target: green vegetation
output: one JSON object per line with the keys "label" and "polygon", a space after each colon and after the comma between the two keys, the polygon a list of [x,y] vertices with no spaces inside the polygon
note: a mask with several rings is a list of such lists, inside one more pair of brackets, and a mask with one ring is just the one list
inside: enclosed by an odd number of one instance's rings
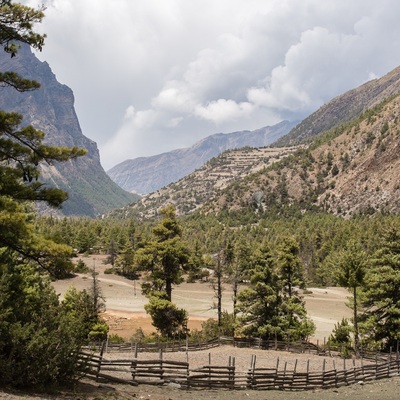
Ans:
{"label": "green vegetation", "polygon": [[296,245],[292,239],[286,239],[275,258],[268,247],[261,248],[253,261],[253,267],[249,270],[250,282],[248,287],[240,292],[238,298],[239,324],[242,334],[259,337],[266,339],[290,340],[307,339],[314,331],[316,326],[307,318],[303,302],[293,287],[293,278],[299,272],[300,262],[296,255],[297,249]]}
{"label": "green vegetation", "polygon": [[[376,288],[388,286],[388,293],[397,293],[394,285],[396,281],[396,256],[392,257],[391,265],[381,266],[383,253],[387,264],[391,259],[386,256],[395,250],[396,234],[400,236],[400,216],[387,214],[360,215],[347,219],[321,212],[307,212],[289,217],[285,214],[260,217],[250,214],[252,222],[248,224],[240,213],[203,214],[197,213],[179,219],[174,215],[173,208],[169,208],[153,220],[143,221],[111,218],[97,219],[66,219],[58,221],[50,218],[40,218],[35,221],[38,231],[47,232],[48,238],[65,238],[72,247],[83,237],[91,237],[90,251],[96,252],[109,250],[116,254],[116,259],[124,256],[127,245],[131,246],[131,260],[127,267],[148,280],[144,288],[149,294],[149,299],[161,289],[162,299],[170,301],[165,297],[167,284],[163,265],[160,261],[164,259],[179,260],[178,255],[184,255],[180,263],[172,264],[165,270],[171,272],[170,278],[177,284],[187,275],[192,280],[205,278],[215,286],[215,295],[218,303],[218,282],[230,284],[237,294],[232,301],[236,303],[234,314],[229,316],[232,326],[225,329],[236,334],[288,338],[308,337],[313,328],[304,312],[304,305],[297,289],[309,286],[330,286],[339,284],[349,288],[354,315],[350,324],[352,347],[385,349],[397,343],[397,320],[393,316],[388,320],[392,325],[388,333],[382,329],[388,325],[382,323],[387,317],[377,315],[373,305],[379,300],[382,304],[387,293],[378,293]],[[270,293],[271,315],[264,309],[268,322],[257,315],[262,316],[261,305],[265,306],[265,293]],[[220,309],[220,322],[216,321],[217,331],[224,332],[224,310]],[[392,244],[387,238],[386,229],[392,226]],[[162,309],[153,298],[153,311]],[[396,309],[391,309],[388,302],[385,313],[394,313]],[[184,332],[184,322],[174,332]],[[370,328],[379,319],[379,330]],[[275,309],[280,310],[280,315],[275,315]]]}
{"label": "green vegetation", "polygon": [[[58,243],[38,233],[33,224],[32,201],[39,201],[58,208],[68,196],[63,191],[45,186],[40,180],[40,164],[66,161],[86,153],[82,149],[47,146],[43,143],[44,133],[30,126],[19,128],[23,117],[15,112],[6,113],[0,110],[0,371],[0,384],[19,386],[47,386],[73,379],[79,376],[84,366],[78,360],[78,352],[95,325],[99,323],[98,314],[93,307],[96,295],[83,292],[70,291],[61,303],[50,282],[50,278],[62,278],[72,271],[73,265],[71,261],[72,249],[65,244]],[[43,19],[43,9],[35,9],[5,0],[0,2],[0,43],[12,59],[17,53],[21,42],[41,51],[45,37],[34,32],[33,25]],[[33,90],[40,86],[37,82],[28,80],[11,71],[1,71],[0,76],[0,85],[12,87],[21,92]]]}
{"label": "green vegetation", "polygon": [[[83,262],[73,265],[70,258],[77,253],[107,253],[108,271],[132,279],[141,278],[143,291],[149,300],[145,307],[159,333],[164,337],[186,334],[209,337],[219,334],[253,336],[269,339],[288,340],[307,339],[316,328],[308,317],[300,291],[311,285],[324,286],[337,284],[350,289],[353,318],[337,324],[328,342],[333,346],[341,346],[344,356],[366,349],[389,350],[399,345],[400,332],[400,216],[369,209],[345,219],[327,212],[329,207],[317,207],[316,200],[329,187],[335,187],[334,177],[342,171],[354,166],[347,151],[335,160],[334,151],[323,151],[314,158],[309,149],[302,149],[254,175],[261,190],[249,189],[250,179],[234,183],[222,192],[225,204],[218,213],[207,210],[178,218],[173,207],[168,205],[158,211],[155,218],[143,221],[123,210],[99,219],[38,217],[33,212],[32,201],[40,201],[59,208],[67,196],[63,191],[45,186],[40,182],[39,163],[65,161],[84,154],[83,150],[47,146],[43,144],[44,134],[30,127],[19,128],[23,116],[0,111],[0,371],[0,383],[19,386],[57,383],[76,378],[82,371],[77,355],[82,345],[91,340],[101,341],[107,336],[108,327],[98,318],[104,301],[94,269],[90,290],[80,292],[72,288],[60,302],[49,281],[89,269]],[[0,42],[11,57],[18,51],[17,39],[40,50],[45,37],[34,33],[31,24],[42,21],[43,11],[0,0],[0,28]],[[187,311],[173,304],[173,288],[186,278],[189,283],[203,278],[213,285],[219,319],[204,322],[202,332],[187,332]],[[328,143],[345,131],[349,136],[359,130],[361,121],[377,119],[378,108],[365,112],[360,119],[333,129],[317,139],[312,148]],[[26,80],[11,72],[0,72],[0,82],[21,91],[32,90],[39,86],[36,82]],[[233,314],[221,310],[222,284],[233,285]],[[290,194],[289,185],[293,170],[300,166],[299,182],[304,198],[296,202]],[[391,125],[382,123],[381,135],[390,135]],[[241,205],[232,210],[227,203],[239,199]],[[376,138],[367,134],[363,140],[370,146]],[[314,183],[308,180],[312,168],[317,168]],[[249,204],[243,199],[250,190],[252,196]],[[139,331],[134,335],[141,340],[144,332]],[[220,158],[211,160],[210,164],[219,162]]]}

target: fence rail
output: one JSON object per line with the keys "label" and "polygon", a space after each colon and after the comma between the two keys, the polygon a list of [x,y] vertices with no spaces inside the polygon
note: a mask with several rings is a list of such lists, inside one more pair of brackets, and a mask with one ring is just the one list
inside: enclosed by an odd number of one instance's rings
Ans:
{"label": "fence rail", "polygon": [[213,388],[267,390],[303,390],[332,388],[350,385],[360,381],[369,381],[396,376],[400,375],[400,357],[399,352],[386,354],[380,354],[375,356],[374,362],[365,363],[361,362],[361,366],[357,367],[353,358],[352,365],[343,360],[343,369],[338,369],[333,361],[333,369],[326,370],[326,361],[324,357],[321,370],[317,372],[309,370],[309,362],[306,371],[297,371],[297,359],[293,369],[288,369],[285,362],[283,369],[279,367],[279,357],[275,368],[257,367],[256,356],[252,356],[249,367],[246,371],[236,371],[235,357],[229,357],[227,365],[215,365],[211,363],[211,352],[209,356],[209,364],[194,368],[190,368],[189,362],[172,361],[163,359],[163,350],[159,351],[159,358],[150,360],[139,360],[137,351],[132,359],[108,359],[104,357],[105,345],[99,355],[94,355],[87,352],[81,352],[81,360],[87,365],[89,374],[94,375],[97,379],[102,378],[135,385],[144,384],[160,385],[173,383],[182,388]]}

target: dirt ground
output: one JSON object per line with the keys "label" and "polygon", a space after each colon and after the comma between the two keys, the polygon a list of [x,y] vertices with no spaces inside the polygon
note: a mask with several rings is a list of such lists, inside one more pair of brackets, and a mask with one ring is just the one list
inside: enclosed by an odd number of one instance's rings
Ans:
{"label": "dirt ground", "polygon": [[222,400],[241,400],[245,399],[254,400],[339,400],[343,399],[366,400],[394,400],[399,398],[400,388],[400,377],[364,384],[361,382],[352,386],[334,389],[299,392],[277,391],[259,391],[247,390],[231,391],[223,389],[219,390],[184,390],[169,386],[158,387],[145,385],[135,386],[97,382],[93,380],[85,379],[80,382],[73,388],[68,388],[61,390],[56,394],[45,394],[21,392],[13,390],[0,390],[0,400],[24,400],[28,399],[37,400],[123,400],[137,399],[158,400],[203,400],[207,399]]}
{"label": "dirt ground", "polygon": [[[140,282],[131,281],[116,275],[104,274],[104,269],[111,267],[104,264],[104,256],[81,257],[88,267],[93,268],[99,273],[98,277],[105,300],[106,310],[103,317],[109,325],[111,334],[117,334],[125,339],[129,340],[139,327],[146,333],[154,332],[150,317],[143,310],[147,300],[141,293]],[[312,293],[304,296],[308,313],[317,326],[316,334],[310,339],[314,342],[322,342],[329,337],[336,323],[344,317],[351,317],[351,311],[346,305],[349,294],[347,290],[342,288],[309,288]],[[172,299],[178,306],[186,309],[189,314],[189,329],[200,329],[202,323],[209,318],[217,318],[216,301],[213,291],[209,283],[205,282],[201,283],[184,283],[173,288]],[[70,286],[74,286],[78,289],[89,288],[91,280],[90,274],[79,274],[73,278],[54,282],[55,289],[62,296]],[[228,312],[232,312],[232,292],[230,287],[226,286],[223,292],[222,308]]]}

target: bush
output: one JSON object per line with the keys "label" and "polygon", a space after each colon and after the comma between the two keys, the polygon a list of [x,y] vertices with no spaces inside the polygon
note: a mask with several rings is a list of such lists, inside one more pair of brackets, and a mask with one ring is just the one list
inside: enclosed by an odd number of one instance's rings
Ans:
{"label": "bush", "polygon": [[78,312],[64,307],[59,301],[58,296],[51,285],[49,280],[41,276],[29,266],[5,266],[0,264],[0,385],[9,385],[22,387],[33,386],[47,386],[75,379],[74,378],[83,371],[77,356],[83,342],[81,333],[83,320]]}
{"label": "bush", "polygon": [[146,311],[151,317],[153,326],[159,331],[162,336],[168,337],[172,337],[177,334],[181,333],[186,334],[187,332],[187,324],[188,316],[186,310],[177,308],[177,306],[166,298],[165,293],[155,293],[150,297],[149,302],[144,306]]}
{"label": "bush", "polygon": [[115,271],[114,268],[108,268],[104,270],[104,274],[114,274]]}
{"label": "bush", "polygon": [[234,321],[233,314],[229,314],[227,311],[223,311],[221,315],[221,327],[218,326],[218,321],[214,319],[210,318],[206,321],[201,324],[201,334],[205,339],[209,339],[214,338],[220,336],[226,336],[233,337],[234,335],[235,325]]}
{"label": "bush", "polygon": [[126,340],[122,337],[117,334],[113,334],[108,336],[108,342],[111,343],[118,344],[126,342]]}
{"label": "bush", "polygon": [[107,339],[108,332],[109,328],[106,323],[102,322],[99,322],[94,325],[93,326],[88,336],[90,341],[99,342],[100,342]]}
{"label": "bush", "polygon": [[89,272],[89,269],[85,263],[82,259],[79,259],[76,265],[75,266],[74,271],[77,273],[85,273]]}
{"label": "bush", "polygon": [[336,324],[335,325],[334,329],[328,339],[328,345],[331,346],[338,347],[342,357],[347,358],[351,357],[351,333],[353,330],[352,326],[349,323],[348,319],[343,318],[341,322]]}

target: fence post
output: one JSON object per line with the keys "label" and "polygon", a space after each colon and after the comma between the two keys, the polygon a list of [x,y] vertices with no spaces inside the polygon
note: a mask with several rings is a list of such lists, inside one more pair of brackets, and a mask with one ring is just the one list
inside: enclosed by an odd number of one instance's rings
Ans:
{"label": "fence post", "polygon": [[277,380],[278,376],[279,363],[280,361],[278,356],[277,360],[276,369],[274,377],[274,387],[276,387]]}
{"label": "fence post", "polygon": [[247,388],[253,388],[254,382],[254,376],[256,361],[256,356],[254,355],[251,356],[250,368],[248,372],[247,381]]}
{"label": "fence post", "polygon": [[296,357],[294,368],[291,382],[291,386],[293,387],[294,380],[295,378],[296,372],[298,360]]}
{"label": "fence post", "polygon": [[229,360],[229,379],[230,383],[229,387],[232,389],[236,388],[235,387],[235,357],[232,357],[232,359],[230,355]]}
{"label": "fence post", "polygon": [[213,387],[212,386],[211,379],[211,353],[209,353],[209,359],[208,374],[209,388]]}
{"label": "fence post", "polygon": [[104,340],[102,343],[100,354],[99,362],[96,373],[96,381],[98,381],[101,368],[103,358],[103,354],[105,349],[106,343]]}
{"label": "fence post", "polygon": [[399,358],[399,340],[397,340],[396,353],[396,358],[397,370],[398,375],[400,372],[399,367],[400,369]]}
{"label": "fence post", "polygon": [[160,380],[164,381],[163,380],[163,376],[164,372],[163,367],[163,352],[161,348],[159,351],[159,355],[160,371]]}
{"label": "fence post", "polygon": [[338,387],[338,378],[337,373],[336,364],[334,359],[332,359],[333,363],[333,367],[335,372],[335,386]]}
{"label": "fence post", "polygon": [[364,354],[361,354],[361,366],[362,376],[364,377],[365,372],[364,371],[363,355]]}

